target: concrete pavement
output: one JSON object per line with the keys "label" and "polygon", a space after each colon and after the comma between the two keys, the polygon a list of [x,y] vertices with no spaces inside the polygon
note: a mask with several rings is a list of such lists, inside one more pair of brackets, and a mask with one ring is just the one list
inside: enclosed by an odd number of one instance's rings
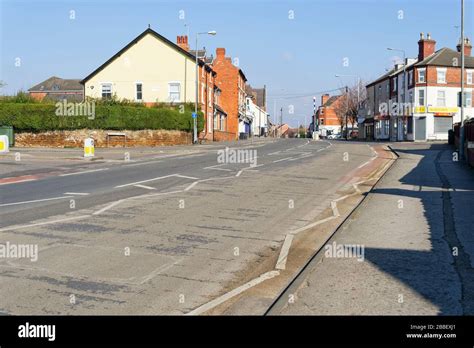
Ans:
{"label": "concrete pavement", "polygon": [[[453,149],[447,145],[410,143],[392,145],[400,157],[362,204],[327,244],[328,248],[323,249],[301,277],[290,287],[270,314],[302,315],[474,315],[474,244],[472,204],[474,200],[474,171],[465,165],[453,161]],[[363,247],[363,253],[350,253],[354,246]],[[340,254],[331,252],[335,250],[342,250]]]}

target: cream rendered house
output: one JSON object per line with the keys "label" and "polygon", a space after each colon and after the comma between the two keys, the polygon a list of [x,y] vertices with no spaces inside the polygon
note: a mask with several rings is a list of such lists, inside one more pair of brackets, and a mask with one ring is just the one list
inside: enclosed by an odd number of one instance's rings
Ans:
{"label": "cream rendered house", "polygon": [[[195,56],[179,45],[170,41],[153,30],[149,28],[80,82],[84,85],[84,96],[95,98],[108,98],[114,95],[118,98],[150,104],[155,103],[174,103],[195,102]],[[200,67],[205,67],[207,71],[210,69],[203,61],[199,60]]]}

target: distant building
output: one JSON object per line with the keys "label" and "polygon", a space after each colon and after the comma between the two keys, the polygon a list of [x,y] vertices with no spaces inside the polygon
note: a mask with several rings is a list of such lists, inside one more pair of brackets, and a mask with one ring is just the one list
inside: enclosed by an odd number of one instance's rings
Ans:
{"label": "distant building", "polygon": [[76,102],[82,102],[84,98],[84,90],[81,84],[79,79],[64,79],[54,76],[32,87],[28,91],[30,96],[38,100],[42,100],[46,98],[54,101],[58,101],[66,99],[67,101]]}
{"label": "distant building", "polygon": [[216,56],[212,63],[212,67],[217,73],[216,80],[216,84],[222,91],[220,97],[220,104],[227,114],[227,131],[232,139],[239,139],[239,123],[244,123],[244,127],[250,134],[250,124],[247,119],[246,110],[246,99],[245,86],[247,79],[242,70],[233,64],[231,58],[226,56],[225,48],[216,48]]}
{"label": "distant building", "polygon": [[[375,128],[373,132],[368,128],[364,128],[367,137],[372,135],[376,139],[388,139],[392,141],[415,140],[448,140],[448,130],[453,128],[453,123],[460,122],[461,58],[461,44],[457,44],[456,51],[446,47],[436,50],[436,41],[431,38],[429,33],[426,38],[421,32],[418,44],[418,58],[408,58],[401,64],[396,64],[394,68],[366,86],[368,97],[367,110],[368,119],[372,118]],[[464,91],[465,118],[470,118],[474,117],[474,109],[472,104],[474,84],[473,80],[474,68],[474,59],[471,55],[472,47],[470,40],[465,38],[464,54],[465,62]]]}
{"label": "distant building", "polygon": [[321,104],[318,109],[316,115],[319,122],[319,130],[321,135],[325,136],[331,134],[340,134],[342,129],[341,124],[341,120],[337,114],[337,110],[343,100],[343,95],[333,96],[328,95],[330,94],[323,94],[321,97]]}

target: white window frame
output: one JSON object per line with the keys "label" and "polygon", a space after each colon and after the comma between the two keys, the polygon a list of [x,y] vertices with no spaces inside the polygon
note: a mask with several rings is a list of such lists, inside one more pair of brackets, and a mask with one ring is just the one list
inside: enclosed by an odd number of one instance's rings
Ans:
{"label": "white window frame", "polygon": [[393,86],[393,90],[391,91],[396,92],[397,90],[398,80],[398,76],[397,76],[392,80],[394,81]]}
{"label": "white window frame", "polygon": [[[426,81],[426,68],[422,68],[418,69],[418,83],[425,83]],[[423,76],[423,79],[420,77]]]}
{"label": "white window frame", "polygon": [[214,113],[213,116],[213,128],[214,130],[218,130],[219,129],[218,126],[218,117],[217,113]]}
{"label": "white window frame", "polygon": [[[446,91],[444,90],[437,90],[437,104],[435,104],[439,107],[445,107],[446,105]],[[440,97],[440,93],[443,93],[443,98],[441,99]],[[440,101],[440,100],[444,100],[443,101],[441,104]]]}
{"label": "white window frame", "polygon": [[103,87],[106,85],[110,85],[110,98],[114,97],[113,96],[113,86],[112,82],[102,82],[100,83],[101,89],[101,98],[104,99],[103,94]]}
{"label": "white window frame", "polygon": [[221,131],[225,131],[226,130],[225,127],[226,116],[223,114],[221,114],[220,119],[220,129]]}
{"label": "white window frame", "polygon": [[408,85],[412,84],[413,82],[413,70],[410,70],[408,73]]}
{"label": "white window frame", "polygon": [[464,107],[472,107],[472,92],[470,91],[465,91],[464,94]]}
{"label": "white window frame", "polygon": [[[447,82],[447,68],[436,68],[437,74],[437,83],[440,84],[446,84]],[[441,79],[441,76],[444,75],[444,79]]]}
{"label": "white window frame", "polygon": [[[418,105],[421,106],[425,106],[426,104],[426,96],[425,91],[424,89],[420,89],[418,92]],[[421,93],[423,96],[423,103],[420,102],[421,98]]]}
{"label": "white window frame", "polygon": [[[135,84],[135,101],[140,102],[144,101],[143,100],[143,83],[140,81],[136,81]],[[138,89],[137,91],[138,85],[141,85],[141,99],[138,99]]]}
{"label": "white window frame", "polygon": [[467,70],[466,83],[469,84],[473,84],[473,77],[474,71],[472,70]]}
{"label": "white window frame", "polygon": [[[168,84],[168,98],[170,102],[181,102],[181,82],[179,81],[169,81]],[[179,92],[178,90],[179,95],[178,99],[172,99],[171,96],[172,90],[171,92],[171,87],[177,85],[179,88]],[[175,93],[177,92],[172,92]]]}

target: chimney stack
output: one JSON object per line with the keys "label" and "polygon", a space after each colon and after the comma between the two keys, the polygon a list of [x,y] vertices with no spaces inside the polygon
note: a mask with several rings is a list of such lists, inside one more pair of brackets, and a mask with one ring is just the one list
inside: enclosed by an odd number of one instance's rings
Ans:
{"label": "chimney stack", "polygon": [[321,106],[324,106],[328,100],[330,96],[329,94],[323,94],[321,97]]}
{"label": "chimney stack", "polygon": [[425,40],[423,33],[420,33],[420,40],[418,41],[419,49],[418,57],[418,61],[421,61],[435,52],[435,49],[436,41],[432,39],[430,33],[427,34],[427,38]]}
{"label": "chimney stack", "polygon": [[226,51],[225,48],[216,48],[216,55],[218,59],[222,59],[223,60],[225,56]]}
{"label": "chimney stack", "polygon": [[[470,38],[465,38],[464,47],[464,55],[467,56],[471,56],[472,49],[472,45],[469,39]],[[460,41],[456,47],[458,52],[461,52],[462,47],[461,42],[461,40],[458,41]]]}
{"label": "chimney stack", "polygon": [[177,45],[183,49],[187,51],[189,51],[190,48],[188,43],[188,39],[187,35],[183,35],[185,36],[177,36]]}

